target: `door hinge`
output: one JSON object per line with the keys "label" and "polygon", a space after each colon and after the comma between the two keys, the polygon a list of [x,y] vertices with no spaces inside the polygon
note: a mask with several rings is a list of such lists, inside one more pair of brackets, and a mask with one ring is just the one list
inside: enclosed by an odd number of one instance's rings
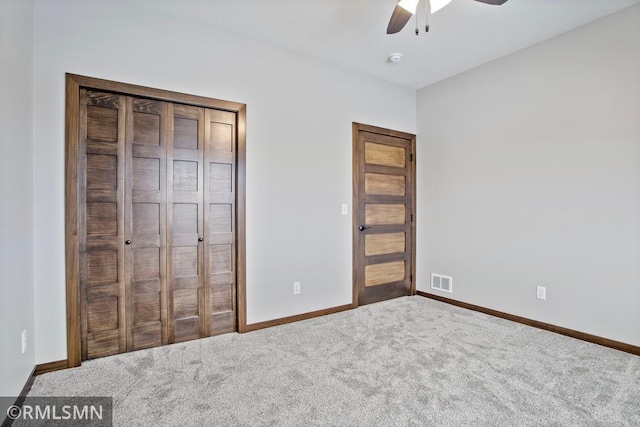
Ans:
{"label": "door hinge", "polygon": [[413,276],[414,275],[410,274],[410,281],[412,284],[413,280]]}
{"label": "door hinge", "polygon": [[410,218],[411,223],[413,223],[413,213],[412,215],[411,213]]}
{"label": "door hinge", "polygon": [[413,154],[410,154],[410,160],[412,163],[413,159]]}

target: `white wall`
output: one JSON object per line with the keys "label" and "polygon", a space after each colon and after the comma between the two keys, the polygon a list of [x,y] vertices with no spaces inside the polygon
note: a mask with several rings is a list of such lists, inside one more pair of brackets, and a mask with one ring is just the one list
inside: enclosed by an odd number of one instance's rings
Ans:
{"label": "white wall", "polygon": [[[640,346],[640,6],[634,6],[522,51],[418,91],[418,187],[420,191],[418,199],[418,289],[431,293],[428,277],[432,272],[453,275],[453,294],[439,293],[451,298]],[[536,300],[536,285],[547,286],[547,301]]]}
{"label": "white wall", "polygon": [[[415,133],[415,92],[304,57],[166,16],[142,12],[142,6],[123,5],[119,1],[43,0],[36,1],[34,94],[35,104],[35,264],[37,363],[66,359],[64,241],[64,72],[73,73],[247,103],[247,287],[248,323],[252,323],[351,303],[351,216],[340,216],[341,203],[351,203],[351,123],[355,121]],[[293,296],[293,281],[302,281],[302,294]]]}
{"label": "white wall", "polygon": [[[35,365],[34,324],[33,243],[33,168],[32,164],[33,146],[32,118],[33,108],[32,86],[33,70],[33,2],[24,0],[1,0],[0,5],[0,252],[0,396],[18,396]],[[21,354],[21,333],[27,331],[27,351]],[[0,420],[4,419],[7,409],[0,406]]]}

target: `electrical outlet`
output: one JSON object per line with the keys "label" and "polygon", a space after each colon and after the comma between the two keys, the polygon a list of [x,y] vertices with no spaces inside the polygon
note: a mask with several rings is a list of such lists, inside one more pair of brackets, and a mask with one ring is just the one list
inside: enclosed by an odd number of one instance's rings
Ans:
{"label": "electrical outlet", "polygon": [[26,351],[27,347],[27,331],[25,330],[24,329],[21,335],[21,339],[22,345],[21,350],[23,355]]}
{"label": "electrical outlet", "polygon": [[542,300],[546,300],[546,287],[541,286],[537,286],[537,298]]}
{"label": "electrical outlet", "polygon": [[348,204],[344,203],[346,204],[342,204],[341,210],[341,214],[344,215],[348,215]]}
{"label": "electrical outlet", "polygon": [[293,293],[296,294],[300,294],[301,292],[301,282],[294,282],[293,287]]}

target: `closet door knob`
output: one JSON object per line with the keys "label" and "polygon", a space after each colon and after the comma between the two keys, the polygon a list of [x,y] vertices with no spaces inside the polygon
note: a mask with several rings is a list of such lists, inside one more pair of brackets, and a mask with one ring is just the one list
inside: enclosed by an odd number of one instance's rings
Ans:
{"label": "closet door knob", "polygon": [[126,240],[125,243],[127,245],[129,245],[133,242],[130,240]]}
{"label": "closet door knob", "polygon": [[204,239],[201,237],[199,237],[198,240],[200,242],[202,242]]}

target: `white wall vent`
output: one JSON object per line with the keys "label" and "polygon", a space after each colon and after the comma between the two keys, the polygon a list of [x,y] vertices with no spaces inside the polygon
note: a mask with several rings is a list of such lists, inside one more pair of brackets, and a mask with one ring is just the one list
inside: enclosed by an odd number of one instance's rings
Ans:
{"label": "white wall vent", "polygon": [[452,293],[452,277],[438,274],[431,273],[431,288],[434,289],[450,293]]}

